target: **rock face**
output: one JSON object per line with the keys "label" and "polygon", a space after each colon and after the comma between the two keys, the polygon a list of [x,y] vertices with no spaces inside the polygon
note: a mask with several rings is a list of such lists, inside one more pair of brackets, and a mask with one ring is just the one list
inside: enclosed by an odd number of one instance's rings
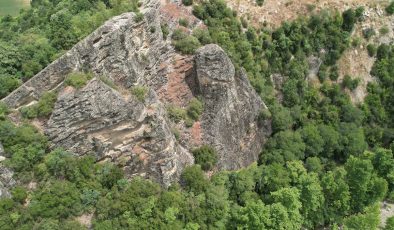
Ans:
{"label": "rock face", "polygon": [[80,155],[92,154],[96,156],[97,161],[111,161],[123,167],[129,176],[142,176],[156,179],[164,185],[168,185],[177,178],[184,167],[193,163],[193,158],[190,153],[177,144],[166,119],[166,111],[154,92],[150,90],[143,103],[131,95],[124,95],[106,85],[101,80],[93,79],[83,90],[67,92],[67,87],[59,97],[52,115],[48,123],[46,132],[52,142],[57,146],[61,146]]}
{"label": "rock face", "polygon": [[[93,154],[98,162],[111,161],[122,167],[128,177],[139,176],[152,178],[166,186],[177,179],[185,166],[193,164],[194,160],[190,150],[202,144],[212,145],[219,153],[218,169],[234,170],[249,165],[257,159],[264,141],[264,136],[270,133],[268,122],[258,122],[260,111],[266,107],[249,83],[244,71],[236,72],[232,62],[218,45],[208,45],[199,49],[195,56],[184,56],[175,52],[168,41],[163,40],[160,25],[160,2],[153,0],[144,4],[144,21],[138,22],[134,21],[135,13],[126,13],[111,19],[64,55],[8,96],[3,100],[10,108],[18,108],[36,102],[45,91],[56,91],[59,95],[52,115],[44,125],[45,132],[54,147],[61,147],[71,151],[78,156]],[[180,137],[175,138],[173,128],[181,126],[169,120],[166,107],[169,104],[186,107],[191,99],[198,96],[202,98],[204,103],[204,111],[199,121],[194,123],[192,128],[184,126],[179,129]],[[75,71],[91,71],[95,77],[86,86],[79,90],[65,86],[63,82],[68,74]],[[132,95],[130,88],[137,85],[144,86],[148,91],[143,101]],[[113,89],[103,80],[103,76],[113,83]],[[171,16],[169,20],[179,21]]]}
{"label": "rock face", "polygon": [[204,103],[204,112],[201,121],[203,136],[203,141],[213,146],[220,153],[219,168],[228,170],[232,170],[247,166],[256,161],[261,150],[265,135],[269,134],[269,128],[263,126],[257,120],[262,109],[267,109],[250,84],[244,71],[236,72],[234,67],[231,61],[222,49],[216,45],[208,45],[198,49],[195,57],[196,69],[196,75],[200,93],[203,98]]}

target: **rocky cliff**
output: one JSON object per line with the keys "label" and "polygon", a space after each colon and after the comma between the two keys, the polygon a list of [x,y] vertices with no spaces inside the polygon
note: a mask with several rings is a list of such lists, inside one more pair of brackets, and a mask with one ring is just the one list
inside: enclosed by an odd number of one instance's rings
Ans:
{"label": "rocky cliff", "polygon": [[[44,122],[44,130],[54,147],[62,147],[79,155],[93,154],[98,162],[111,161],[121,166],[129,177],[138,176],[153,178],[167,186],[173,181],[178,179],[183,167],[193,164],[194,160],[190,150],[202,144],[208,144],[214,147],[219,153],[218,169],[232,170],[249,165],[257,159],[266,135],[270,133],[269,122],[258,121],[259,113],[266,107],[249,83],[245,73],[241,71],[236,71],[231,61],[222,49],[216,45],[208,45],[200,48],[194,56],[186,56],[176,53],[168,41],[162,38],[161,25],[164,19],[167,24],[179,19],[166,15],[164,11],[172,8],[155,1],[143,3],[144,20],[137,22],[134,13],[126,13],[110,20],[60,58],[54,62],[3,100],[8,106],[15,109],[33,104],[47,91],[58,91],[58,98],[51,118]],[[167,108],[170,104],[185,107],[193,97],[200,97],[205,105],[201,118],[190,127],[175,123],[168,119]],[[91,71],[95,77],[80,90],[65,86],[64,81],[67,75],[76,71]],[[134,96],[129,89],[135,86],[143,86],[149,91],[143,100]],[[179,138],[175,138],[173,131],[174,127],[180,130]],[[200,23],[196,18],[195,25]]]}

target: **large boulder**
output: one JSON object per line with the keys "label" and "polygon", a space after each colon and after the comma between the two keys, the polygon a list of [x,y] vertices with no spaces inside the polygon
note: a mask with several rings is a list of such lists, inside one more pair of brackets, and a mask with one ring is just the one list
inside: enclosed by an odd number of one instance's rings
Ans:
{"label": "large boulder", "polygon": [[195,72],[200,94],[204,102],[204,112],[201,119],[203,142],[211,145],[219,152],[219,168],[229,170],[238,169],[249,165],[257,160],[266,136],[270,134],[270,125],[265,121],[258,121],[260,112],[267,108],[250,84],[244,71],[236,72],[234,67],[230,59],[220,47],[216,45],[207,45],[197,50],[195,58]]}

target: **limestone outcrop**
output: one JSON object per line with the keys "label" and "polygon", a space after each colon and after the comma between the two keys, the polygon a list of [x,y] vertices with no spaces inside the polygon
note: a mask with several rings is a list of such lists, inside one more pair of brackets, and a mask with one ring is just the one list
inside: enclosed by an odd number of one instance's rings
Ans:
{"label": "limestone outcrop", "polygon": [[[224,51],[218,45],[208,45],[199,49],[195,56],[186,56],[176,53],[168,40],[164,40],[161,31],[161,19],[179,21],[173,16],[161,16],[161,12],[165,11],[158,1],[152,0],[143,4],[144,19],[136,22],[134,13],[125,13],[110,20],[3,100],[8,106],[15,109],[35,103],[45,91],[58,91],[58,98],[50,119],[42,122],[44,131],[52,143],[52,148],[61,147],[74,153],[78,156],[93,155],[98,162],[111,161],[123,168],[128,177],[138,176],[152,178],[166,186],[177,180],[185,166],[195,163],[191,151],[195,147],[204,144],[212,145],[220,155],[217,169],[233,170],[246,166],[257,160],[266,136],[270,133],[269,122],[257,120],[261,111],[267,108],[251,86],[244,71],[236,71],[231,61]],[[174,105],[185,108],[193,97],[201,98],[204,104],[204,110],[201,118],[190,127],[175,123],[168,118],[167,106]],[[91,71],[94,77],[80,90],[65,85],[64,81],[68,74],[77,71]],[[130,89],[135,86],[143,87],[148,90],[143,100],[133,95]],[[180,135],[174,136],[174,128],[179,128]]]}

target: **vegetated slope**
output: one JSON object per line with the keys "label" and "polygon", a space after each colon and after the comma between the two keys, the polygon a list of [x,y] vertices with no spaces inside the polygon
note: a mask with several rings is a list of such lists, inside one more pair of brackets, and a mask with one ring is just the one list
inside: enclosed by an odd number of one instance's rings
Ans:
{"label": "vegetated slope", "polygon": [[[113,18],[27,82],[2,100],[11,108],[19,110],[24,118],[40,118],[41,126],[54,147],[61,147],[80,156],[93,153],[97,162],[110,161],[122,167],[128,177],[140,176],[153,179],[166,186],[177,180],[184,167],[193,163],[191,149],[207,143],[217,151],[219,157],[217,169],[235,170],[249,165],[257,160],[264,140],[270,133],[269,122],[259,119],[261,110],[267,109],[248,81],[246,74],[242,69],[236,71],[231,61],[219,46],[202,47],[196,56],[185,56],[193,69],[186,73],[174,74],[163,70],[169,59],[181,56],[163,38],[159,12],[161,7],[157,1],[148,1],[142,4],[141,14],[126,13]],[[168,95],[175,96],[181,92],[172,92],[167,88],[173,78],[184,78],[180,83],[188,93],[177,98],[178,104],[172,102]],[[43,116],[37,111],[49,92],[60,96],[52,103],[53,113]],[[179,17],[161,22],[170,24],[174,19],[178,25]],[[173,29],[167,25],[171,34]]]}
{"label": "vegetated slope", "polygon": [[[182,26],[169,35],[176,49],[184,53],[198,52],[194,57],[175,54],[170,70],[158,63],[159,73],[176,70],[182,73],[176,80],[194,86],[205,93],[209,119],[200,114],[201,106],[196,99],[186,107],[180,96],[170,95],[160,86],[159,98],[184,107],[170,107],[166,114],[185,131],[193,120],[191,136],[198,136],[199,124],[193,117],[210,120],[224,111],[224,118],[210,126],[228,129],[243,110],[248,110],[243,116],[255,117],[256,110],[246,109],[244,103],[236,104],[233,95],[247,95],[253,92],[247,85],[245,72],[257,91],[267,104],[268,110],[263,107],[259,114],[260,121],[272,119],[273,134],[268,140],[257,164],[237,171],[219,172],[208,179],[202,169],[210,170],[218,158],[213,147],[203,146],[193,151],[198,165],[186,167],[181,176],[180,183],[165,189],[150,181],[137,178],[130,181],[123,180],[122,170],[107,162],[96,164],[92,156],[75,157],[70,153],[60,150],[49,151],[46,139],[29,125],[14,126],[6,117],[10,115],[5,107],[1,106],[0,139],[4,146],[7,166],[15,171],[21,185],[11,189],[12,198],[0,199],[0,225],[5,228],[27,228],[79,229],[86,227],[97,229],[124,229],[128,228],[151,229],[236,229],[294,229],[326,227],[356,229],[377,229],[379,224],[379,203],[384,199],[393,200],[392,170],[394,166],[393,149],[393,91],[393,46],[380,45],[371,74],[376,77],[376,83],[369,85],[365,102],[357,108],[343,89],[352,87],[353,83],[335,84],[339,74],[336,64],[350,46],[351,34],[362,15],[359,10],[349,10],[341,14],[323,14],[287,23],[273,31],[244,26],[231,10],[221,1],[200,2],[193,7],[194,14],[206,24],[208,31],[194,30],[191,36],[188,23],[182,22]],[[24,117],[47,116],[55,104],[70,97],[78,99],[80,92],[98,85],[102,90],[100,96],[91,96],[81,101],[88,104],[98,98],[123,96],[139,107],[137,100],[151,100],[150,91],[140,87],[132,87],[131,92],[123,92],[114,75],[113,80],[92,78],[91,73],[74,73],[67,77],[65,84],[72,86],[63,89],[58,102],[53,102],[53,93],[31,94],[33,103],[20,109]],[[318,72],[322,86],[311,86],[306,80],[310,72]],[[162,26],[163,36],[176,27],[178,19]],[[221,48],[212,44],[196,50],[200,45],[212,42],[220,44],[231,59],[231,64]],[[217,112],[216,101],[232,105]],[[188,132],[173,132],[179,143],[185,143],[181,136]],[[96,107],[105,109],[96,111],[106,113],[108,105],[99,103]],[[145,28],[145,34],[155,34],[156,29]],[[18,95],[17,91],[5,100],[12,103],[19,100],[8,100]],[[187,88],[183,86],[180,95],[189,95]],[[235,78],[234,73],[242,67],[246,68]],[[393,218],[387,221],[386,230],[391,228]],[[168,80],[164,87],[173,87],[173,82]],[[191,64],[186,60],[194,60],[196,65]],[[79,111],[71,105],[70,111]],[[147,113],[155,109],[148,106]],[[98,124],[107,124],[105,119]],[[313,63],[324,63],[317,67]],[[2,182],[9,181],[9,175]],[[56,109],[51,119],[55,119]],[[86,129],[76,131],[83,133]]]}

